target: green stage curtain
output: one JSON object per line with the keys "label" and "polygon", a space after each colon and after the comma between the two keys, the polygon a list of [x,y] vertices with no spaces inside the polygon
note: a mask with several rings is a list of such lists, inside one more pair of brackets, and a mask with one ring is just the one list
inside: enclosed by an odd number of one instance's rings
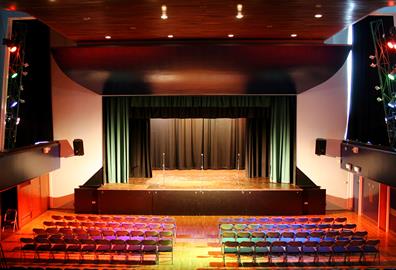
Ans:
{"label": "green stage curtain", "polygon": [[[296,100],[295,96],[278,96],[274,97],[266,96],[196,96],[170,97],[153,96],[149,97],[104,97],[105,126],[105,178],[106,182],[127,182],[130,172],[136,177],[151,177],[151,167],[149,146],[150,136],[150,128],[147,121],[151,118],[237,118],[268,119],[261,124],[267,131],[260,129],[262,133],[250,138],[250,153],[245,157],[248,161],[247,168],[251,172],[250,176],[268,176],[267,164],[269,163],[269,174],[271,181],[289,183],[293,180],[295,161],[294,155],[295,139],[295,106]],[[134,119],[145,119],[139,124],[133,124],[130,128],[128,120],[132,123]],[[265,158],[264,152],[269,152],[269,158]],[[261,148],[254,148],[261,143]],[[193,161],[194,166],[195,168],[197,162]],[[133,141],[134,145],[128,145]],[[136,128],[142,129],[137,132]]]}
{"label": "green stage curtain", "polygon": [[129,100],[124,97],[113,97],[109,98],[104,98],[105,138],[105,163],[104,170],[105,168],[104,179],[106,183],[128,183],[129,177],[129,168],[130,164],[129,159],[129,114]]}
{"label": "green stage curtain", "polygon": [[294,133],[293,122],[291,115],[294,107],[295,97],[277,97],[273,99],[271,111],[270,148],[270,179],[272,182],[285,183],[290,183],[292,180],[292,166],[294,162],[293,154],[294,150]]}
{"label": "green stage curtain", "polygon": [[246,144],[246,160],[247,174],[249,178],[260,177],[268,177],[268,145],[268,119],[262,118],[253,118],[251,119],[247,119]]}

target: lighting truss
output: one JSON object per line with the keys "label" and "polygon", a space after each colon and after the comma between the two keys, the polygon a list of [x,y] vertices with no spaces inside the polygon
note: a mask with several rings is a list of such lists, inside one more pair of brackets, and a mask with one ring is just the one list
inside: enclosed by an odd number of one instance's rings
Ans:
{"label": "lighting truss", "polygon": [[26,33],[26,27],[23,23],[13,22],[12,40],[19,49],[15,52],[10,54],[7,93],[7,98],[5,134],[5,142],[4,149],[11,149],[15,148],[17,136],[18,127],[20,120],[20,105],[25,101],[20,98],[23,90],[23,78],[26,73],[23,69],[27,67],[25,63],[25,55]]}
{"label": "lighting truss", "polygon": [[371,33],[373,38],[375,53],[376,65],[378,73],[380,88],[379,90],[381,95],[376,99],[382,102],[383,104],[385,115],[385,119],[390,146],[393,148],[396,148],[396,108],[392,108],[391,106],[388,106],[389,103],[395,101],[396,95],[396,91],[395,85],[396,81],[389,79],[388,74],[394,74],[395,70],[395,63],[391,62],[387,46],[387,34],[385,33],[383,24],[382,20],[378,20],[371,22]]}

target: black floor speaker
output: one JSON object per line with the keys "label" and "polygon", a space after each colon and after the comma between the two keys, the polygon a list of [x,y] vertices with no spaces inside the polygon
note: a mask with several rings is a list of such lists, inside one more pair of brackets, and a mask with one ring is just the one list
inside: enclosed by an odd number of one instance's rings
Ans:
{"label": "black floor speaker", "polygon": [[74,139],[73,141],[74,155],[79,156],[85,155],[84,154],[83,140],[79,139]]}

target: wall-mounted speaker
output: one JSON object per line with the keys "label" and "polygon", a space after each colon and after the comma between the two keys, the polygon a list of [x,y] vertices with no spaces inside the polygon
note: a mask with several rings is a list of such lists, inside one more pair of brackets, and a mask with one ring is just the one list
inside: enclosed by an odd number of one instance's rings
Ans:
{"label": "wall-mounted speaker", "polygon": [[74,155],[79,156],[85,155],[84,154],[83,140],[81,139],[74,139],[73,141]]}
{"label": "wall-mounted speaker", "polygon": [[326,139],[317,138],[316,140],[315,149],[315,154],[318,155],[325,155],[326,153]]}

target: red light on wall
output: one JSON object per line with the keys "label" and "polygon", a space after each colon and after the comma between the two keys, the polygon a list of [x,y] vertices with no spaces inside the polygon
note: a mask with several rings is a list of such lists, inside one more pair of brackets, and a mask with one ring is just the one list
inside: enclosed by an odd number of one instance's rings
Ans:
{"label": "red light on wall", "polygon": [[11,5],[9,8],[10,11],[16,11],[16,6],[15,5]]}
{"label": "red light on wall", "polygon": [[388,1],[388,6],[394,6],[395,4],[395,2],[393,1]]}

